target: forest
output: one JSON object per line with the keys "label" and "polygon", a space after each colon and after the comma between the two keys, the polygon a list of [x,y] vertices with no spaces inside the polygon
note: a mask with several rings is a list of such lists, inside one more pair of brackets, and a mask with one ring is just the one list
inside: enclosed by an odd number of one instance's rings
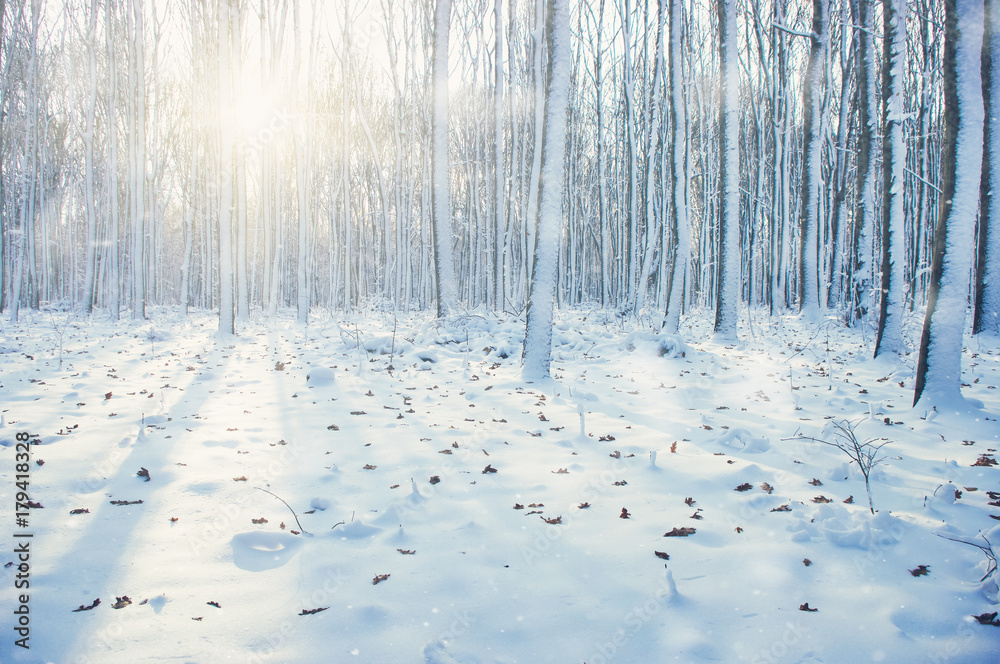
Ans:
{"label": "forest", "polygon": [[0,638],[0,661],[21,664],[140,662],[562,664],[657,662],[996,664],[1000,650],[1000,247],[999,0],[0,0],[0,494],[1,498],[0,614],[12,619]]}
{"label": "forest", "polygon": [[[530,302],[593,307],[648,318],[651,326],[675,333],[683,311],[716,310],[716,332],[735,336],[739,307],[836,315],[845,325],[877,329],[877,353],[899,351],[902,314],[928,307],[928,328],[944,278],[949,320],[971,303],[974,332],[1000,333],[997,222],[990,196],[1000,175],[989,163],[1000,147],[989,107],[1000,86],[993,62],[998,46],[996,1],[738,0],[603,0],[569,3],[470,0],[337,2],[294,0],[155,0],[47,2],[2,2],[0,173],[0,307],[15,321],[21,308],[91,311],[142,320],[149,305],[219,310],[220,329],[291,306],[303,322],[312,311],[393,310],[531,312]],[[561,120],[552,144],[552,206],[544,207],[546,122]]]}

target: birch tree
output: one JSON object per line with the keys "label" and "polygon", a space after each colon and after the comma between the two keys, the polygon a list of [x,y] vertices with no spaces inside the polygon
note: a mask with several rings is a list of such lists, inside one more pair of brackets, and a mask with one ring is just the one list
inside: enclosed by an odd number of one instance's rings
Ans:
{"label": "birch tree", "polygon": [[982,161],[984,112],[981,75],[981,56],[984,16],[984,0],[945,0],[945,43],[943,63],[944,103],[944,137],[941,160],[941,201],[933,249],[933,260],[927,307],[921,337],[915,384],[914,405],[922,404],[927,408],[961,403],[961,361],[974,241],[974,230]]}
{"label": "birch tree", "polygon": [[293,18],[294,48],[291,82],[291,94],[298,111],[294,129],[294,142],[298,223],[297,290],[297,318],[300,323],[307,323],[310,302],[309,275],[310,223],[309,212],[309,172],[307,152],[308,148],[308,124],[305,117],[306,104],[300,99],[299,82],[301,74],[302,46],[300,6],[300,0],[293,0]]}
{"label": "birch tree", "polygon": [[643,308],[649,290],[648,283],[653,270],[657,238],[661,235],[658,229],[660,225],[654,203],[655,194],[656,154],[656,146],[659,141],[661,116],[660,112],[662,79],[664,65],[663,42],[663,32],[665,17],[665,11],[663,0],[657,0],[656,20],[657,24],[654,61],[654,75],[650,92],[648,130],[646,143],[645,202],[645,242],[635,302],[637,308]]}
{"label": "birch tree", "polygon": [[720,337],[734,339],[737,333],[738,305],[740,294],[740,263],[739,240],[740,201],[739,176],[739,61],[737,23],[737,6],[735,0],[717,0],[720,68],[719,98],[721,111],[719,115],[718,138],[720,161],[718,216],[719,237],[717,289],[714,330]]}
{"label": "birch tree", "polygon": [[905,111],[903,82],[906,57],[906,26],[907,0],[886,0],[883,5],[882,117],[883,121],[883,189],[881,231],[882,256],[881,267],[881,298],[875,352],[875,357],[888,352],[901,353],[905,348],[902,336],[902,317],[904,312],[905,262],[904,223],[904,175],[906,159],[906,147],[903,134],[904,115]]}
{"label": "birch tree", "polygon": [[129,155],[130,184],[131,250],[132,315],[134,319],[144,319],[146,300],[145,263],[146,205],[145,199],[146,127],[146,99],[144,75],[144,0],[131,0],[131,7],[126,9],[129,19],[129,39],[131,55],[129,73],[129,106],[130,110]]}
{"label": "birch tree", "polygon": [[97,223],[94,157],[95,147],[95,132],[97,101],[97,81],[98,77],[96,51],[98,4],[97,0],[91,0],[86,22],[84,38],[87,52],[87,96],[84,108],[85,117],[83,125],[78,127],[84,146],[85,174],[84,200],[86,215],[86,248],[84,290],[81,302],[83,312],[88,314],[92,313],[97,294],[98,230]]}
{"label": "birch tree", "polygon": [[852,0],[854,7],[854,16],[858,26],[856,41],[856,88],[858,115],[858,132],[855,195],[855,210],[852,228],[850,282],[852,305],[849,320],[853,321],[863,317],[868,308],[866,304],[872,277],[871,243],[874,220],[874,172],[877,156],[876,143],[873,139],[873,123],[876,117],[872,80],[874,68],[874,8],[871,0]]}
{"label": "birch tree", "polygon": [[232,106],[232,81],[230,67],[231,0],[221,0],[218,4],[218,70],[219,92],[219,135],[220,139],[218,179],[219,291],[219,334],[223,336],[231,335],[235,333],[233,277],[232,209],[233,197],[231,171],[234,144]]}
{"label": "birch tree", "polygon": [[977,265],[977,283],[974,306],[973,334],[987,333],[1000,337],[1000,118],[996,117],[1000,110],[1000,0],[985,0],[986,16],[982,54],[982,84],[985,110],[984,147],[980,188],[980,210],[978,230]]}
{"label": "birch tree", "polygon": [[803,85],[803,152],[800,201],[801,207],[799,218],[800,231],[799,242],[799,310],[804,313],[815,312],[819,307],[819,266],[818,262],[820,211],[820,198],[822,182],[822,94],[826,55],[829,36],[829,0],[813,0],[813,10],[808,67]]}
{"label": "birch tree", "polygon": [[537,231],[533,267],[527,306],[525,339],[522,374],[526,381],[539,381],[550,375],[554,305],[557,284],[556,273],[560,234],[562,226],[562,205],[565,189],[564,182],[566,134],[566,120],[571,72],[571,57],[568,0],[548,0],[546,27],[550,54],[545,99],[545,119]]}
{"label": "birch tree", "polygon": [[433,76],[433,211],[434,248],[437,286],[437,315],[441,317],[454,313],[457,309],[457,285],[455,279],[452,239],[449,162],[449,60],[448,56],[451,4],[450,0],[437,0],[434,27]]}
{"label": "birch tree", "polygon": [[668,114],[671,159],[669,224],[673,238],[673,258],[670,270],[666,313],[663,324],[663,330],[672,334],[678,332],[680,315],[684,305],[685,284],[690,248],[690,227],[688,213],[687,186],[688,182],[686,138],[687,128],[687,115],[684,94],[684,66],[682,32],[682,4],[680,0],[667,0],[670,25],[668,44],[670,55],[670,66],[668,76],[669,99]]}

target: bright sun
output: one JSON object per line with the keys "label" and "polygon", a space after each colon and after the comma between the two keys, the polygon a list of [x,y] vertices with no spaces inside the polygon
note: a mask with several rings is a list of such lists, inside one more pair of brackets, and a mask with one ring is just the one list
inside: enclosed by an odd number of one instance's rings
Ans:
{"label": "bright sun", "polygon": [[280,114],[280,103],[274,94],[269,91],[262,90],[260,85],[246,87],[238,92],[234,100],[233,115],[236,132],[248,136],[253,136],[268,130]]}

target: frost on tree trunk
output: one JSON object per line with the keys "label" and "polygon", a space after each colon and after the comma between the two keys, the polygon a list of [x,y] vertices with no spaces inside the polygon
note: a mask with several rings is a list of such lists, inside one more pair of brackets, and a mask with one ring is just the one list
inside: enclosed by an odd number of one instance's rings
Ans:
{"label": "frost on tree trunk", "polygon": [[718,209],[718,221],[720,229],[719,262],[714,332],[721,337],[735,339],[737,332],[737,305],[740,294],[739,214],[740,210],[739,171],[739,74],[738,37],[736,16],[737,6],[733,0],[718,0],[720,43],[719,49],[722,78],[720,83],[719,150],[721,157],[721,169],[719,179],[720,191]]}
{"label": "frost on tree trunk", "polygon": [[663,324],[663,331],[674,334],[678,331],[680,314],[684,304],[685,282],[690,246],[690,230],[687,203],[687,166],[686,147],[687,117],[683,89],[683,67],[681,17],[681,0],[667,0],[670,25],[669,41],[670,65],[668,82],[670,98],[668,106],[672,165],[670,179],[670,225],[673,236],[673,261],[669,279],[667,308]]}
{"label": "frost on tree trunk", "polygon": [[883,189],[881,231],[882,251],[880,309],[874,357],[887,353],[901,353],[906,349],[901,334],[905,301],[903,290],[904,286],[905,249],[904,236],[904,172],[906,153],[903,131],[904,115],[904,69],[906,58],[906,26],[907,0],[888,0],[884,3],[883,14],[884,25],[883,36],[882,91],[883,133]]}
{"label": "frost on tree trunk", "polygon": [[133,110],[132,117],[134,124],[130,137],[132,144],[132,183],[133,191],[131,211],[132,223],[132,251],[131,260],[132,282],[132,306],[134,319],[145,319],[145,298],[146,288],[144,276],[144,264],[145,248],[144,237],[146,230],[145,207],[145,166],[146,158],[145,109],[146,101],[144,75],[144,6],[141,0],[133,0],[131,11],[133,17],[133,32],[130,36],[134,55],[130,77],[133,84],[131,91]]}
{"label": "frost on tree trunk", "polygon": [[853,308],[849,320],[857,320],[864,317],[868,310],[868,294],[871,288],[872,276],[872,242],[874,219],[874,168],[877,156],[876,143],[873,139],[873,123],[876,117],[872,81],[874,66],[874,8],[871,0],[854,0],[855,16],[860,28],[857,32],[858,45],[856,49],[857,69],[857,101],[859,122],[857,148],[856,203],[853,225],[851,254],[852,260],[850,279],[853,301]]}
{"label": "frost on tree trunk", "polygon": [[945,0],[945,44],[943,62],[944,114],[944,136],[941,158],[941,201],[934,242],[927,308],[922,331],[916,375],[914,403],[929,407],[961,403],[961,360],[970,278],[982,158],[984,113],[980,65],[984,15],[984,0]]}
{"label": "frost on tree trunk", "polygon": [[96,37],[98,8],[96,0],[92,0],[90,10],[86,40],[89,82],[86,109],[86,125],[82,132],[85,162],[85,191],[84,195],[87,223],[87,232],[85,266],[84,289],[82,308],[84,313],[91,314],[97,295],[97,215],[95,207],[94,142],[95,126],[95,115],[97,100],[97,80]]}
{"label": "frost on tree trunk", "polygon": [[457,287],[454,268],[452,240],[449,168],[449,139],[448,135],[449,115],[449,75],[448,50],[451,6],[450,0],[438,0],[436,7],[433,77],[433,172],[432,181],[434,250],[437,284],[437,316],[442,317],[452,313],[457,309]]}
{"label": "frost on tree trunk", "polygon": [[504,195],[503,102],[503,80],[504,76],[503,49],[502,0],[494,0],[494,81],[493,100],[494,140],[493,153],[494,157],[493,226],[493,246],[492,250],[493,282],[491,301],[494,310],[502,310],[504,294],[502,284],[503,260],[503,241],[502,237],[506,213]]}
{"label": "frost on tree trunk", "polygon": [[649,289],[648,283],[653,272],[654,260],[656,256],[656,240],[660,236],[658,214],[654,206],[655,178],[657,161],[656,154],[660,131],[661,82],[664,65],[663,47],[664,7],[663,0],[657,0],[657,25],[652,94],[652,99],[649,105],[648,122],[649,126],[646,145],[645,204],[645,244],[633,310],[644,308]]}
{"label": "frost on tree trunk", "polygon": [[[309,203],[309,171],[307,153],[308,131],[306,122],[300,121],[295,123],[293,134],[296,171],[296,184],[298,219],[297,289],[296,293],[297,319],[300,323],[307,323],[310,301],[309,288],[309,249],[310,223],[308,207]],[[301,33],[300,0],[294,0],[293,10],[294,51],[291,87],[293,99],[298,103],[300,98],[299,91],[299,83],[302,52]]]}
{"label": "frost on tree trunk", "polygon": [[218,33],[218,57],[220,125],[219,191],[218,195],[219,213],[219,263],[220,297],[219,330],[220,335],[233,335],[234,331],[233,265],[232,228],[231,214],[232,208],[232,182],[231,173],[233,145],[233,121],[231,115],[231,84],[229,55],[230,41],[230,0],[221,0],[218,5],[219,20]]}
{"label": "frost on tree trunk", "polygon": [[801,178],[801,199],[799,256],[799,310],[803,313],[817,312],[819,307],[818,243],[819,229],[820,197],[822,182],[822,148],[823,142],[822,119],[822,88],[828,38],[828,0],[813,0],[813,10],[811,44],[807,73],[803,86],[803,170]]}
{"label": "frost on tree trunk", "polygon": [[546,31],[550,47],[549,73],[545,101],[545,120],[540,187],[540,198],[533,267],[527,306],[527,317],[522,376],[527,381],[541,380],[549,376],[557,264],[562,217],[562,203],[564,188],[566,125],[571,65],[568,0],[548,0]]}
{"label": "frost on tree trunk", "polygon": [[986,333],[1000,337],[1000,119],[994,115],[1000,112],[1000,0],[986,0],[986,16],[982,60],[983,65],[982,82],[985,110],[983,167],[980,186],[980,209],[977,265],[977,282],[973,329],[973,334]]}

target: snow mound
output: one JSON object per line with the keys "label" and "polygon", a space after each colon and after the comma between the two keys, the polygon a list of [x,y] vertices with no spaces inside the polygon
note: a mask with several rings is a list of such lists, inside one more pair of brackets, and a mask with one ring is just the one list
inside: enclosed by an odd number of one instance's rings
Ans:
{"label": "snow mound", "polygon": [[306,378],[307,382],[311,385],[327,385],[335,382],[335,372],[328,367],[322,366],[315,366],[310,368]]}
{"label": "snow mound", "polygon": [[463,664],[450,655],[445,650],[445,643],[438,641],[429,644],[425,647],[423,653],[425,664]]}
{"label": "snow mound", "polygon": [[336,530],[334,534],[346,539],[364,539],[372,537],[381,532],[381,528],[369,525],[359,521],[353,521]]}
{"label": "snow mound", "polygon": [[884,512],[877,513],[873,516],[868,512],[855,513],[846,519],[832,516],[833,510],[830,510],[831,516],[823,519],[817,518],[816,522],[823,531],[828,541],[837,546],[847,548],[856,548],[878,553],[895,544],[903,534],[903,526],[899,520]]}
{"label": "snow mound", "polygon": [[490,359],[499,360],[507,359],[511,357],[520,357],[521,354],[520,345],[512,342],[501,342],[492,346],[486,347],[490,349],[487,355]]}
{"label": "snow mound", "polygon": [[434,364],[439,361],[439,357],[437,353],[429,349],[423,349],[415,352],[414,356],[422,362],[425,363]]}
{"label": "snow mound", "polygon": [[771,448],[768,438],[761,436],[754,436],[751,432],[746,429],[740,428],[733,428],[720,435],[716,442],[726,447],[739,450],[750,453],[758,453],[766,451]]}
{"label": "snow mound", "polygon": [[618,345],[619,350],[631,352],[637,351],[652,352],[659,357],[670,359],[685,356],[687,352],[687,347],[684,341],[678,336],[672,334],[635,331],[626,335]]}
{"label": "snow mound", "polygon": [[276,532],[247,532],[234,535],[231,544],[233,551],[233,563],[242,570],[258,572],[283,566],[291,559],[302,545],[302,539],[291,534]]}
{"label": "snow mound", "polygon": [[324,511],[328,509],[332,504],[330,500],[325,498],[317,497],[312,499],[310,503],[310,507],[317,510]]}

